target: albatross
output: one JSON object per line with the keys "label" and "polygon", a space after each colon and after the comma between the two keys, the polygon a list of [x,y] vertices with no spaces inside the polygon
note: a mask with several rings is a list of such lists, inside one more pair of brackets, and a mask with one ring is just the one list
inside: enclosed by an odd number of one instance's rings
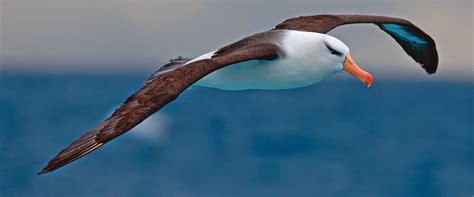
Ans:
{"label": "albatross", "polygon": [[393,17],[370,15],[317,15],[290,18],[279,24],[273,29],[255,34],[223,47],[205,54],[194,59],[189,59],[180,57],[172,60],[160,68],[147,80],[142,88],[132,95],[108,118],[57,154],[38,174],[46,173],[57,169],[97,149],[113,139],[125,133],[175,99],[190,86],[210,87],[227,90],[264,89],[289,89],[307,86],[317,83],[334,74],[343,71],[347,72],[370,87],[373,81],[372,75],[359,67],[351,56],[349,48],[341,41],[336,38],[326,34],[333,29],[339,26],[348,24],[367,23],[375,24],[382,30],[390,35],[403,49],[410,56],[429,74],[435,73],[438,65],[438,56],[434,40],[426,33],[408,20]]}

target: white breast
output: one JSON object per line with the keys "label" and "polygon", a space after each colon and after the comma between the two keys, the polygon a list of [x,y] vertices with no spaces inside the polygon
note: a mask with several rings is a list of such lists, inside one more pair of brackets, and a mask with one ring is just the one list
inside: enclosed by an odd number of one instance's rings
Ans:
{"label": "white breast", "polygon": [[[285,33],[282,47],[285,52],[285,57],[270,61],[262,60],[255,60],[243,62],[227,66],[214,72],[198,81],[195,85],[198,86],[209,87],[227,90],[264,89],[288,89],[302,87],[314,84],[333,74],[338,71],[333,65],[329,65],[329,62],[322,56],[318,56],[318,51],[321,47],[319,46],[321,38],[324,34],[287,30]],[[197,58],[192,61],[210,58],[216,51],[212,51]]]}

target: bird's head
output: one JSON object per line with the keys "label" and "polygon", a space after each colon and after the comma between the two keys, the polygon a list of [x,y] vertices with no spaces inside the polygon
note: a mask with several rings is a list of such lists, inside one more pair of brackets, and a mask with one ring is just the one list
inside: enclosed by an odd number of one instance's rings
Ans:
{"label": "bird's head", "polygon": [[341,71],[343,70],[357,78],[367,85],[369,88],[372,84],[373,78],[370,73],[367,72],[360,68],[351,57],[349,48],[341,41],[329,35],[325,35],[323,39],[320,47],[323,48],[319,51],[323,51],[326,61],[332,62],[330,63],[335,66],[337,71]]}

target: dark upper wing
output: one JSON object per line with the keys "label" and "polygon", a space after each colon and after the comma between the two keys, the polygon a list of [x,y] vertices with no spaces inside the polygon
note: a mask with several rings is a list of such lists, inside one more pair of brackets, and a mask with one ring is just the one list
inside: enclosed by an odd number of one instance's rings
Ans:
{"label": "dark upper wing", "polygon": [[180,56],[176,58],[168,61],[170,62],[166,64],[161,67],[146,80],[145,85],[146,85],[154,80],[158,78],[165,73],[169,72],[182,66],[186,63],[193,59],[189,58],[185,58]]}
{"label": "dark upper wing", "polygon": [[398,18],[381,16],[359,15],[317,15],[315,16],[305,16],[288,19],[282,23],[277,25],[274,29],[282,29],[306,31],[322,33],[326,33],[338,26],[347,24],[364,23],[373,23],[390,35],[401,45],[405,52],[411,56],[416,62],[420,63],[425,70],[430,74],[436,72],[438,61],[438,56],[434,40],[427,34],[409,21]]}
{"label": "dark upper wing", "polygon": [[69,163],[85,155],[98,148],[104,144],[126,132],[140,123],[149,116],[160,109],[168,103],[176,99],[178,95],[195,82],[201,78],[214,71],[227,65],[254,59],[268,59],[280,57],[280,50],[278,45],[262,43],[242,48],[226,54],[207,59],[196,61],[160,74],[151,77],[144,87],[130,97],[106,120],[71,144],[52,159],[39,173],[40,174],[52,171]]}

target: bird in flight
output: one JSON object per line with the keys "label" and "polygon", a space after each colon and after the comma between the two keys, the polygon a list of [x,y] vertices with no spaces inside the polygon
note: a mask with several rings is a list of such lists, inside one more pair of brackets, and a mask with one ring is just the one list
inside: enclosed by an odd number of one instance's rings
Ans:
{"label": "bird in flight", "polygon": [[428,74],[435,73],[438,65],[438,56],[434,40],[429,35],[409,21],[403,19],[391,17],[370,15],[316,15],[291,18],[279,24],[273,29],[244,38],[231,44],[205,54],[194,59],[178,58],[161,67],[148,79],[143,87],[131,96],[108,118],[57,154],[38,174],[46,173],[57,169],[95,150],[115,138],[125,133],[170,102],[176,99],[178,95],[192,85],[217,88],[225,90],[266,89],[288,89],[302,87],[314,84],[338,72],[345,71],[370,86],[373,80],[372,76],[357,65],[350,54],[349,48],[341,41],[325,33],[339,26],[348,24],[365,23],[375,24],[382,30],[390,35],[403,49],[410,56],[423,67]]}

